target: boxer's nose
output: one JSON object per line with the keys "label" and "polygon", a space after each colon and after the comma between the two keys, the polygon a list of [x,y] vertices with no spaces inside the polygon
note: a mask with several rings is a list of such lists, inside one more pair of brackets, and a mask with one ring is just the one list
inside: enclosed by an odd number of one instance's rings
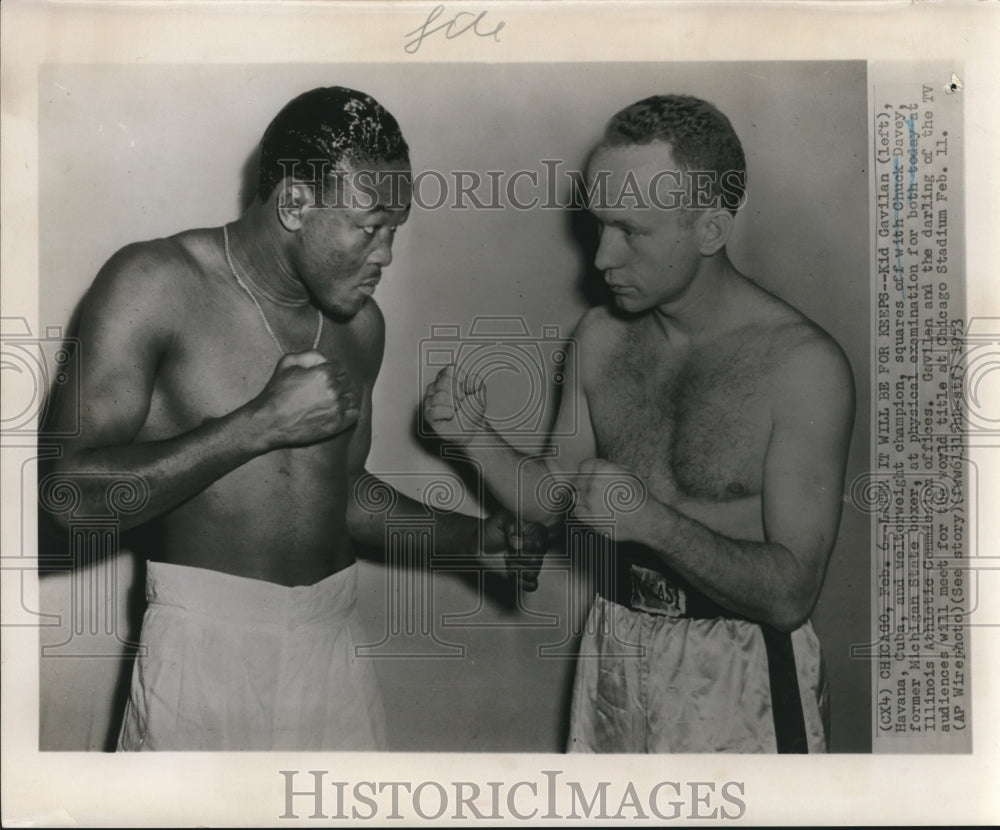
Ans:
{"label": "boxer's nose", "polygon": [[384,268],[391,264],[392,260],[392,250],[393,236],[392,229],[386,227],[382,227],[377,231],[379,239],[379,244],[372,252],[368,260],[369,263]]}
{"label": "boxer's nose", "polygon": [[595,255],[595,267],[602,272],[622,266],[624,241],[621,229],[605,226],[600,230],[598,250]]}

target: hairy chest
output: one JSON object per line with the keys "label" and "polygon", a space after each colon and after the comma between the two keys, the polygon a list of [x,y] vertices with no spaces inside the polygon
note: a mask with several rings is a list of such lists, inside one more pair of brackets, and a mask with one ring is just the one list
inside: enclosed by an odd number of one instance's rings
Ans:
{"label": "hairy chest", "polygon": [[760,353],[728,343],[712,350],[677,356],[632,344],[601,367],[597,381],[586,391],[600,455],[633,470],[645,479],[655,494],[668,498],[700,498],[725,501],[760,493],[764,458],[770,434],[771,412],[767,386],[767,373]]}

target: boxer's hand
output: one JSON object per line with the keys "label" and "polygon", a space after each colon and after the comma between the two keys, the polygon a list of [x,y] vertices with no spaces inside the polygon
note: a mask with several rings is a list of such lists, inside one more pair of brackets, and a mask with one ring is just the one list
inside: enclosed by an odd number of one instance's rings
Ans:
{"label": "boxer's hand", "polygon": [[475,378],[461,371],[453,364],[442,369],[433,382],[426,386],[423,402],[423,412],[425,421],[438,436],[450,442],[460,445],[468,445],[475,436],[489,430],[489,425],[486,416],[486,399],[485,386]]}
{"label": "boxer's hand", "polygon": [[548,544],[548,532],[544,525],[532,522],[519,522],[511,512],[502,510],[488,517],[483,524],[483,553],[486,558],[503,556],[503,568],[497,563],[496,570],[501,570],[509,579],[518,579],[524,591],[535,591],[538,586],[538,576]]}
{"label": "boxer's hand", "polygon": [[643,480],[630,470],[600,458],[590,458],[581,462],[576,475],[571,477],[576,492],[571,517],[602,531],[613,525],[616,541],[647,542],[655,533],[657,509],[664,506],[649,493]]}
{"label": "boxer's hand", "polygon": [[360,397],[343,366],[338,363],[329,361],[317,351],[312,350],[282,356],[265,388],[251,404],[266,444],[271,448],[306,445],[329,438],[356,424],[360,415]]}

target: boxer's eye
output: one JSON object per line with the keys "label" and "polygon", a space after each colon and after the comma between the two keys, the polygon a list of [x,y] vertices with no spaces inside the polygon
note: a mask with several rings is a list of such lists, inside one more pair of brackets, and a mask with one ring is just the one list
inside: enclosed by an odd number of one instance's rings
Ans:
{"label": "boxer's eye", "polygon": [[374,225],[372,226],[361,226],[361,228],[367,237],[374,237],[378,231],[384,228],[388,231],[390,240],[394,238],[397,228],[396,226],[378,225]]}

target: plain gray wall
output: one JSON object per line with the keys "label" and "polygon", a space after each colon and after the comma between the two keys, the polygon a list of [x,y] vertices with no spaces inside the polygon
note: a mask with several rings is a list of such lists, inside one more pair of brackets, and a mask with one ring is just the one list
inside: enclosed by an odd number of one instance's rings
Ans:
{"label": "plain gray wall", "polygon": [[[217,226],[237,216],[253,185],[254,146],[270,119],[292,96],[315,86],[338,84],[369,91],[396,116],[410,145],[414,170],[543,170],[541,159],[559,159],[579,170],[606,121],[619,108],[655,92],[687,92],[713,101],[730,117],[746,148],[749,200],[738,221],[729,253],[737,267],[808,314],[841,342],[855,371],[858,411],[847,482],[869,468],[869,362],[867,124],[866,72],[863,62],[690,64],[323,65],[86,67],[53,65],[43,70],[40,86],[41,325],[69,326],[75,308],[103,261],[130,241],[168,235],[188,227]],[[393,262],[376,296],[387,318],[387,355],[375,395],[374,437],[369,469],[385,473],[403,489],[418,495],[433,475],[453,470],[414,435],[415,410],[421,393],[420,344],[435,323],[468,326],[477,314],[521,316],[533,334],[552,324],[566,335],[588,305],[586,243],[576,238],[570,211],[417,210],[398,234]],[[391,746],[397,750],[561,751],[572,659],[538,659],[538,645],[559,641],[567,626],[567,575],[554,573],[526,603],[537,614],[557,614],[559,626],[488,600],[480,611],[476,586],[445,574],[434,579],[434,615],[469,613],[481,628],[437,628],[440,639],[465,645],[461,659],[389,659],[377,661],[389,716]],[[833,750],[861,752],[870,750],[870,665],[849,657],[850,645],[869,642],[869,519],[846,503],[840,534],[814,621],[825,648],[832,695]],[[48,749],[101,749],[114,729],[127,668],[119,659],[42,659],[41,746]],[[386,571],[362,562],[360,603],[375,641],[385,629]],[[42,581],[43,610],[69,615],[70,579],[61,574]],[[119,586],[113,600],[125,620],[134,573],[132,556],[122,555],[116,565]],[[42,630],[45,644],[66,640],[65,626]],[[477,509],[470,497],[461,509]]]}

